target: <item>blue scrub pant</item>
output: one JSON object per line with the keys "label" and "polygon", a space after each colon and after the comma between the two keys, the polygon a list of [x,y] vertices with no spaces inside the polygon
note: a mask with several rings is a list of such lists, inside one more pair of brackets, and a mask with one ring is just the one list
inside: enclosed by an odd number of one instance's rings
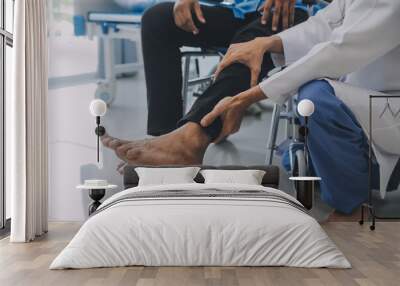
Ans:
{"label": "blue scrub pant", "polygon": [[[306,84],[299,89],[299,100],[306,99],[313,101],[315,108],[315,112],[309,119],[309,130],[308,145],[311,162],[316,175],[322,178],[320,186],[321,196],[322,200],[337,210],[346,213],[350,213],[368,198],[368,141],[360,125],[351,111],[340,99],[336,97],[332,87],[326,80],[316,80]],[[304,119],[300,118],[301,123],[304,124]]]}

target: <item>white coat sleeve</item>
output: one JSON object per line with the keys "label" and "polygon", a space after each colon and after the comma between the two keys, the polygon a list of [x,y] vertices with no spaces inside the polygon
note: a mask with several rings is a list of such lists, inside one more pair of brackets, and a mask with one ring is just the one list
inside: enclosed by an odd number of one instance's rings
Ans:
{"label": "white coat sleeve", "polygon": [[333,30],[337,27],[341,25],[344,17],[345,1],[347,0],[335,0],[324,9],[320,11],[314,16],[311,17],[306,21],[291,28],[277,34],[282,40],[284,51],[284,55],[285,65],[288,66],[307,54],[314,46],[322,42],[327,42],[330,38]]}
{"label": "white coat sleeve", "polygon": [[[400,1],[386,0],[355,0],[350,4],[346,3],[343,21],[339,26],[333,29],[329,39],[316,45],[307,53],[284,70],[258,84],[267,97],[280,104],[284,102],[305,83],[318,78],[328,78],[337,79],[345,75],[358,70],[379,58],[400,45]],[[302,29],[298,29],[298,38],[306,39],[305,35],[309,34],[311,27],[306,22]],[[336,0],[342,3],[349,0]]]}

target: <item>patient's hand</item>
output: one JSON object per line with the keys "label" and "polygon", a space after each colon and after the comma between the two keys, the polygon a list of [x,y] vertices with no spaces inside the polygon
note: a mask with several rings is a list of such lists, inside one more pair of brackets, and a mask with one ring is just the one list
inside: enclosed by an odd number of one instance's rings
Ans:
{"label": "patient's hand", "polygon": [[195,35],[199,33],[199,30],[194,23],[192,16],[192,10],[197,18],[202,24],[206,22],[204,17],[198,0],[176,0],[174,7],[174,20],[176,25],[180,28],[188,32],[195,34]]}
{"label": "patient's hand", "polygon": [[261,8],[260,8],[263,12],[261,19],[262,24],[266,25],[269,17],[271,8],[275,7],[272,21],[272,30],[277,31],[278,29],[279,21],[282,17],[282,23],[283,29],[287,29],[294,24],[295,6],[296,0],[266,0]]}

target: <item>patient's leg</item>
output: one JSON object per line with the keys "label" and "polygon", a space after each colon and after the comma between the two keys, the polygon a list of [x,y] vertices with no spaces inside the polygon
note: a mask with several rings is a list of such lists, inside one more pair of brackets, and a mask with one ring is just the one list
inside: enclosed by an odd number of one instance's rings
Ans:
{"label": "patient's leg", "polygon": [[[230,96],[234,96],[250,88],[250,79],[251,77],[249,68],[242,64],[238,63],[230,66],[223,70],[219,75],[216,81],[198,98],[189,112],[182,118],[178,124],[180,126],[188,122],[200,123],[201,119],[212,110],[219,101],[225,97]],[[261,23],[259,18],[240,29],[236,34],[232,42],[233,43],[247,42],[256,38],[270,36],[274,34],[271,29],[271,18],[265,27]],[[217,138],[222,128],[221,118],[217,118],[212,124],[205,129],[205,131],[212,141]],[[259,77],[261,81],[274,66],[270,53],[266,53],[261,64],[261,71]],[[299,23],[307,19],[307,13],[299,9],[295,16],[295,23]]]}
{"label": "patient's leg", "polygon": [[[137,164],[148,164],[152,165],[165,164],[201,164],[206,149],[211,141],[217,137],[221,131],[222,123],[219,118],[207,128],[201,127],[199,123],[204,116],[224,97],[236,95],[250,87],[250,72],[248,68],[241,64],[233,64],[221,72],[217,80],[200,97],[195,103],[190,111],[179,123],[180,128],[157,138],[145,140],[127,142],[112,137],[108,135],[102,136],[102,141],[105,146],[115,150],[118,157],[127,162]],[[243,42],[252,40],[256,37],[272,35],[271,26],[271,22],[265,26],[261,25],[259,18],[240,30],[236,35],[233,42]],[[265,76],[267,72],[273,68],[273,64],[270,55],[266,54],[263,60],[260,76],[260,79]],[[300,22],[306,18],[305,14],[296,14],[296,22]]]}
{"label": "patient's leg", "polygon": [[128,141],[122,140],[112,137],[107,134],[101,137],[103,145],[114,150],[119,158],[129,163],[134,164],[157,165],[169,164],[176,165],[186,165],[201,164],[207,147],[210,143],[210,139],[199,125],[194,123],[189,122],[181,127],[165,135],[153,139],[149,139],[134,141]]}
{"label": "patient's leg", "polygon": [[202,10],[206,20],[205,24],[198,22],[196,17],[193,17],[196,25],[201,31],[197,36],[178,28],[175,24],[173,16],[173,9],[174,3],[169,2],[165,2],[156,5],[152,8],[148,9],[142,18],[142,38],[144,65],[147,92],[148,112],[147,130],[148,134],[157,136],[168,133],[176,128],[177,123],[182,117],[182,96],[181,92],[182,84],[182,72],[181,53],[180,48],[183,46],[212,48],[213,47],[228,47],[236,31],[241,27],[251,21],[257,13],[242,20],[235,18],[230,10],[219,7],[212,7],[202,6]]}

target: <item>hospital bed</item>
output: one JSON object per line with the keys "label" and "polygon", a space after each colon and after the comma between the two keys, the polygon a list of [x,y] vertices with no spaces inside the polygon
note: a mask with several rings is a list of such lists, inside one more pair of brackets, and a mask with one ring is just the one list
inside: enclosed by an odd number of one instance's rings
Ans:
{"label": "hospital bed", "polygon": [[[135,73],[140,70],[143,66],[141,47],[140,25],[142,12],[130,13],[116,5],[112,0],[74,0],[74,34],[77,36],[86,36],[91,39],[96,38],[103,43],[103,53],[99,53],[101,57],[100,62],[104,63],[104,77],[98,81],[98,86],[96,92],[95,97],[104,100],[109,106],[115,98],[116,80],[118,75]],[[136,49],[136,62],[128,63],[117,63],[115,58],[116,52],[116,44],[119,40],[127,40],[135,43]]]}

